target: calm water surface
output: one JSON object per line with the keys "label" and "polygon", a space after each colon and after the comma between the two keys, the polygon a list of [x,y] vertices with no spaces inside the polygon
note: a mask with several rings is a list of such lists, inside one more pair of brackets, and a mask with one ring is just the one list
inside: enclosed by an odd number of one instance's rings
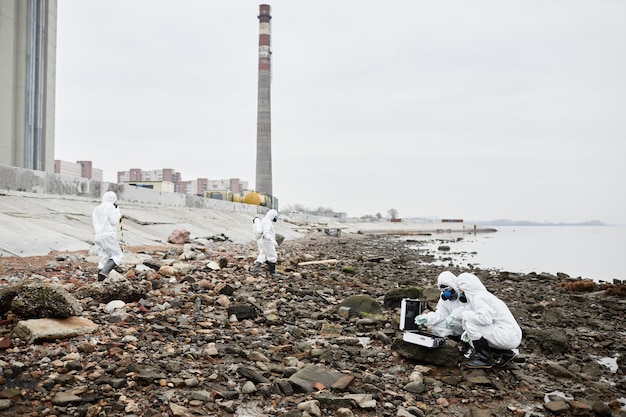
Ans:
{"label": "calm water surface", "polygon": [[602,281],[613,282],[613,279],[626,280],[625,266],[623,261],[626,237],[626,226],[520,226],[510,227],[495,227],[496,233],[463,233],[438,235],[436,240],[424,240],[415,244],[418,250],[426,249],[435,251],[443,243],[451,248],[449,252],[438,252],[438,264],[450,265],[450,261],[442,258],[453,258],[452,265],[468,267],[470,265],[485,269],[496,269],[505,271],[526,273],[533,272],[539,273],[544,272],[555,274],[559,272],[565,273],[572,277],[579,277]]}

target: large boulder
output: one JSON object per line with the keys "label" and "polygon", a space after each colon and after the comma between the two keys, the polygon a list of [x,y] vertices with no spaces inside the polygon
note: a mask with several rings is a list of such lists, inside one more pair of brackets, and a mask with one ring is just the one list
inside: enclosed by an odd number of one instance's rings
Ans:
{"label": "large boulder", "polygon": [[30,284],[18,286],[10,303],[10,310],[17,316],[24,319],[49,318],[66,318],[80,315],[83,311],[81,305],[77,299],[60,286],[52,285]]}
{"label": "large boulder", "polygon": [[350,315],[358,315],[365,316],[378,315],[382,314],[382,310],[380,306],[375,299],[368,295],[360,294],[362,295],[354,295],[349,297],[345,299],[340,303],[338,307],[345,307],[349,308]]}
{"label": "large boulder", "polygon": [[91,285],[87,285],[80,288],[75,292],[76,297],[80,299],[91,297],[94,301],[105,304],[113,300],[120,300],[129,303],[135,302],[147,297],[148,288],[144,285],[133,283],[125,279],[114,279],[110,278],[102,282],[98,282]]}
{"label": "large boulder", "polygon": [[410,361],[419,363],[445,367],[456,367],[460,358],[460,354],[455,342],[450,340],[446,341],[446,343],[443,347],[433,348],[423,346],[407,342],[400,338],[394,341],[391,348],[400,356]]}

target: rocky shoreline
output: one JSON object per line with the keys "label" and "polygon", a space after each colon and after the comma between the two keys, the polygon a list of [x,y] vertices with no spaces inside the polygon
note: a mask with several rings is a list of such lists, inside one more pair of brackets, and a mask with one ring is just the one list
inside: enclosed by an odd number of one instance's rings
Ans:
{"label": "rocky shoreline", "polygon": [[[286,240],[279,249],[279,277],[251,276],[250,269],[257,251],[254,244],[231,243],[228,239],[201,239],[188,244],[129,248],[124,273],[98,284],[94,259],[85,251],[26,258],[0,257],[0,415],[49,416],[441,416],[620,416],[626,415],[626,359],[626,290],[623,285],[598,284],[561,275],[513,273],[473,269],[490,291],[506,301],[525,333],[517,359],[502,369],[467,370],[452,340],[442,349],[430,350],[403,342],[399,324],[399,300],[417,293],[434,306],[438,292],[432,290],[437,275],[445,268],[460,274],[459,268],[432,265],[437,254],[411,250],[412,241],[374,234],[332,236],[314,232],[303,239]],[[20,294],[26,286],[58,286],[78,302],[76,314],[96,325],[95,331],[55,340],[28,341],[15,336],[15,329],[35,314]],[[372,301],[371,305],[349,304],[356,299]]]}

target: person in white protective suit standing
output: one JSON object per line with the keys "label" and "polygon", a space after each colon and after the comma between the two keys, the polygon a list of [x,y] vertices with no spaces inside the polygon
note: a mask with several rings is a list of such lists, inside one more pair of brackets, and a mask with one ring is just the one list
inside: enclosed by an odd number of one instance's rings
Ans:
{"label": "person in white protective suit standing", "polygon": [[431,332],[436,335],[443,337],[453,336],[458,338],[463,332],[460,316],[457,320],[452,315],[452,319],[447,320],[451,315],[451,313],[458,309],[460,311],[464,308],[463,297],[459,297],[459,292],[456,283],[456,277],[451,271],[445,271],[440,273],[437,279],[437,286],[441,293],[440,299],[439,299],[435,310],[424,314],[418,315],[415,319],[415,323],[419,325],[425,325],[430,328]]}
{"label": "person in white protective suit standing", "polygon": [[280,275],[276,273],[277,253],[276,248],[278,245],[275,234],[274,225],[278,220],[278,211],[271,208],[261,220],[261,236],[257,239],[257,243],[259,252],[253,268],[253,274],[257,276],[261,265],[267,262],[270,274],[274,276]]}
{"label": "person in white protective suit standing", "polygon": [[458,290],[464,294],[467,300],[466,307],[452,313],[453,317],[461,317],[462,324],[464,329],[461,339],[471,344],[474,350],[467,364],[467,368],[481,368],[502,367],[512,360],[517,354],[511,349],[515,349],[520,345],[522,337],[522,330],[506,304],[496,296],[488,291],[476,275],[469,273],[462,273],[457,278],[456,282]]}
{"label": "person in white protective suit standing", "polygon": [[253,270],[252,272],[255,277],[259,275],[259,270],[262,264],[258,259],[261,257],[262,250],[262,245],[261,238],[263,234],[262,231],[262,219],[259,217],[254,217],[252,221],[253,225],[253,232],[257,245],[258,252],[258,256],[254,263]]}
{"label": "person in white protective suit standing", "polygon": [[115,269],[121,271],[120,265],[123,259],[123,254],[118,239],[118,231],[121,218],[121,212],[117,205],[117,197],[115,193],[111,191],[106,191],[102,197],[102,202],[92,211],[92,218],[95,234],[94,242],[99,259],[98,266],[98,281],[102,281],[108,277],[111,270]]}

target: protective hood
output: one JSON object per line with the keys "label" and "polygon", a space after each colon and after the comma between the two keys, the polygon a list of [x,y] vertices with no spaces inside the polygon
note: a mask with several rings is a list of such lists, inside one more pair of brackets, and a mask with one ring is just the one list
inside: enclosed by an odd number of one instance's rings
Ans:
{"label": "protective hood", "polygon": [[449,271],[444,271],[438,276],[437,283],[437,288],[442,289],[448,287],[453,289],[458,292],[456,281],[457,277]]}
{"label": "protective hood", "polygon": [[457,277],[456,282],[457,288],[462,291],[468,296],[474,295],[478,293],[487,291],[486,287],[482,283],[476,275],[469,273],[462,273]]}
{"label": "protective hood", "polygon": [[116,194],[112,191],[106,191],[102,197],[102,203],[114,204],[117,200],[117,198]]}
{"label": "protective hood", "polygon": [[276,217],[277,219],[278,215],[278,212],[276,211],[278,210],[272,209],[268,211],[265,216],[266,219],[272,220]]}

